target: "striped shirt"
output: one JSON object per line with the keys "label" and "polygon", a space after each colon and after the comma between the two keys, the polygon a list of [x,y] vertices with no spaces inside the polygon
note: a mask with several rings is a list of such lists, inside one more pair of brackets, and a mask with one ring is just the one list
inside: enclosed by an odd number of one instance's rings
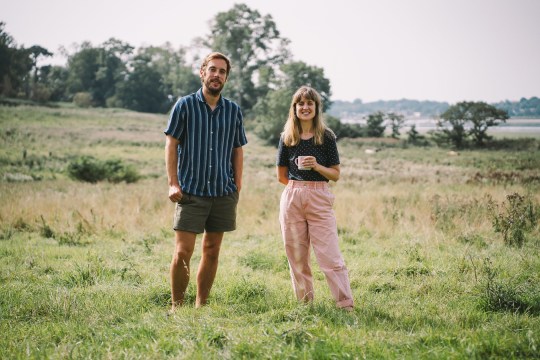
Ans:
{"label": "striped shirt", "polygon": [[232,150],[247,144],[242,115],[240,107],[235,103],[221,96],[216,107],[213,111],[204,99],[201,88],[196,93],[180,98],[172,108],[165,133],[179,140],[178,153],[178,177],[182,192],[198,196],[207,196],[214,197],[227,195],[237,191],[235,183],[232,162]]}

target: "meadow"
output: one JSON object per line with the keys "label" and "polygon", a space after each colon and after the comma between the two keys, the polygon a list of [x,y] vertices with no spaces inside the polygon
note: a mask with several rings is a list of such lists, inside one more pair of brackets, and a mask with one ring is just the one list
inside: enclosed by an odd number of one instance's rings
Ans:
{"label": "meadow", "polygon": [[[342,165],[341,180],[332,184],[340,243],[349,272],[356,305],[352,314],[336,309],[321,272],[313,260],[317,297],[312,305],[300,305],[294,300],[278,222],[279,197],[283,188],[275,179],[275,150],[248,132],[249,144],[245,147],[244,186],[240,199],[237,231],[225,235],[216,279],[208,307],[194,309],[194,276],[188,289],[187,305],[169,316],[170,296],[168,272],[174,242],[171,226],[174,205],[168,201],[164,163],[164,128],[168,116],[137,113],[118,109],[79,109],[67,107],[1,106],[0,113],[0,359],[40,358],[117,359],[389,359],[538,358],[540,353],[540,138],[521,138],[507,141],[513,146],[489,150],[464,150],[453,156],[444,148],[407,146],[404,142],[378,139],[343,139],[338,142]],[[142,178],[135,183],[81,182],[67,177],[68,164],[84,154],[100,159],[117,159],[136,168]],[[200,259],[200,237],[190,266],[194,272]],[[366,148],[381,148],[374,154],[366,154]]]}

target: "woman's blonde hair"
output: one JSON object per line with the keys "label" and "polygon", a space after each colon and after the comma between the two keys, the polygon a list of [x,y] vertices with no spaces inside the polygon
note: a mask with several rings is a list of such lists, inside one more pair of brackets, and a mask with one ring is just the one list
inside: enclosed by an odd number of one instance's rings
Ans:
{"label": "woman's blonde hair", "polygon": [[289,114],[282,133],[283,141],[286,146],[296,146],[300,141],[301,129],[300,121],[296,114],[296,106],[302,99],[314,101],[315,102],[316,110],[315,116],[313,119],[313,125],[312,130],[314,134],[314,142],[317,146],[323,144],[325,132],[329,132],[334,136],[333,132],[325,125],[323,117],[322,102],[320,94],[314,89],[308,86],[301,86],[294,94],[292,98]]}

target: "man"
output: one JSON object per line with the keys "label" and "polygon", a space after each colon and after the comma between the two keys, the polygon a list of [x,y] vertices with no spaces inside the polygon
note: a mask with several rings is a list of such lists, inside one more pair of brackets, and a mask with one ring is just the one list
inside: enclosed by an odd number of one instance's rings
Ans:
{"label": "man", "polygon": [[229,75],[231,66],[228,58],[224,54],[213,52],[205,58],[200,69],[202,88],[193,94],[180,98],[172,108],[166,131],[165,157],[169,189],[169,199],[177,205],[174,218],[175,248],[170,269],[172,301],[172,311],[183,303],[190,276],[190,260],[193,253],[197,234],[204,233],[202,243],[202,255],[197,275],[197,283],[196,308],[206,304],[217,270],[219,254],[224,232],[236,230],[236,208],[242,183],[243,159],[242,145],[247,144],[241,111],[238,105],[220,95]]}

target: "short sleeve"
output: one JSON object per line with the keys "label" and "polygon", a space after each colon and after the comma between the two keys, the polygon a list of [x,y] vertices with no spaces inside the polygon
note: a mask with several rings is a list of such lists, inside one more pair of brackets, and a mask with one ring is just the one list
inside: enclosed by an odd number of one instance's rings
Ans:
{"label": "short sleeve", "polygon": [[339,165],[340,163],[339,154],[335,137],[330,135],[326,135],[324,145],[325,145],[326,161],[327,166]]}
{"label": "short sleeve", "polygon": [[185,102],[179,99],[175,104],[171,110],[167,126],[164,132],[166,135],[170,135],[177,139],[181,139],[184,133],[185,125],[186,123],[185,118],[186,120]]}
{"label": "short sleeve", "polygon": [[281,135],[279,143],[276,160],[276,165],[279,166],[284,166],[288,167],[289,165],[288,147],[284,145],[283,138]]}
{"label": "short sleeve", "polygon": [[248,141],[246,136],[245,131],[243,124],[243,116],[241,111],[239,107],[237,110],[236,124],[235,137],[233,147],[236,148],[246,145]]}

